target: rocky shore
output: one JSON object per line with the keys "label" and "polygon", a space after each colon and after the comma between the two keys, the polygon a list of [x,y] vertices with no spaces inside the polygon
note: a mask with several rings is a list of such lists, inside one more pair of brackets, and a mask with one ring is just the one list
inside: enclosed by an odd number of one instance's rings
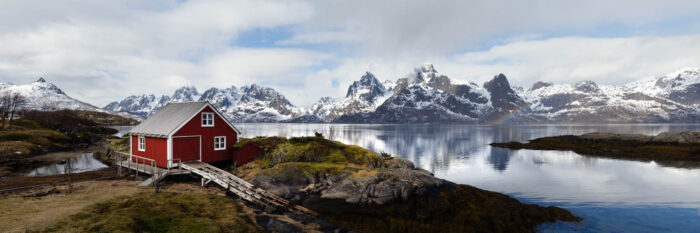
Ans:
{"label": "rocky shore", "polygon": [[521,149],[546,150],[565,150],[572,151],[585,156],[590,156],[641,161],[653,161],[661,165],[682,168],[696,168],[700,167],[700,132],[680,131],[662,132],[655,136],[636,134],[588,133],[579,136],[571,135],[538,138],[525,143],[518,142],[490,143],[491,146],[507,148],[516,150]]}
{"label": "rocky shore", "polygon": [[232,169],[233,173],[260,187],[318,212],[320,218],[347,229],[363,232],[533,232],[536,225],[558,221],[581,221],[569,211],[559,208],[524,204],[506,195],[483,190],[467,185],[462,185],[438,178],[428,171],[416,167],[408,160],[383,154],[379,155],[357,146],[346,145],[317,136],[291,139],[275,137],[243,140],[242,144],[253,143],[264,149],[263,157],[238,168]]}

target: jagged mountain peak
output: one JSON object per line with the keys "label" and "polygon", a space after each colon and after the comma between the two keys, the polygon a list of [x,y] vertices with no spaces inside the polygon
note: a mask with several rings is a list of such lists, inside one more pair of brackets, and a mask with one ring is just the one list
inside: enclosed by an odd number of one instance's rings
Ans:
{"label": "jagged mountain peak", "polygon": [[531,91],[536,90],[540,88],[552,86],[553,84],[554,83],[540,81],[536,81],[528,91]]}
{"label": "jagged mountain peak", "polygon": [[597,92],[600,90],[597,84],[594,82],[590,80],[585,80],[574,84],[574,88],[579,91],[584,92],[592,93]]}
{"label": "jagged mountain peak", "polygon": [[499,89],[508,90],[512,91],[512,90],[508,81],[505,75],[501,73],[501,74],[496,75],[492,80],[488,81],[483,84],[484,88],[485,88],[490,91]]}
{"label": "jagged mountain peak", "polygon": [[65,92],[64,92],[59,88],[55,85],[46,81],[44,78],[39,78],[38,80],[30,84],[31,88],[39,90],[44,90],[56,93],[56,94],[60,94],[65,95]]}
{"label": "jagged mountain peak", "polygon": [[503,112],[509,112],[519,108],[525,105],[525,101],[512,89],[505,75],[501,73],[495,76],[491,81],[485,82],[483,86],[489,93],[492,106],[495,110],[495,114],[499,114]]}
{"label": "jagged mountain peak", "polygon": [[124,111],[143,116],[148,116],[161,108],[169,102],[208,101],[215,106],[228,118],[232,121],[239,122],[276,122],[298,116],[301,110],[296,109],[283,95],[271,88],[254,84],[237,88],[233,86],[227,88],[210,88],[200,94],[195,87],[189,86],[184,86],[175,90],[172,96],[164,95],[158,98],[153,95],[131,96],[126,98],[120,102],[114,102],[107,105],[104,109]]}
{"label": "jagged mountain peak", "polygon": [[437,71],[435,69],[433,64],[429,63],[424,63],[421,67],[421,72],[424,73],[437,73]]}
{"label": "jagged mountain peak", "polygon": [[347,91],[346,98],[362,99],[370,102],[380,96],[383,96],[386,90],[383,84],[370,72],[366,72],[360,79],[359,81],[354,81],[350,86]]}

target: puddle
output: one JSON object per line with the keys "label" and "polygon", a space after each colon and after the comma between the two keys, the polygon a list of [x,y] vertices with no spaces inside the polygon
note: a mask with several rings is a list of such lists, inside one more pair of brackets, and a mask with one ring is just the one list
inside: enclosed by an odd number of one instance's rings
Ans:
{"label": "puddle", "polygon": [[71,165],[73,173],[79,173],[89,171],[98,170],[103,168],[107,168],[108,166],[99,161],[94,158],[92,153],[82,153],[76,157],[68,159],[63,163],[61,163],[40,167],[35,169],[31,172],[25,176],[39,176],[52,175],[65,174],[65,168],[68,163]]}
{"label": "puddle", "polygon": [[114,136],[118,137],[122,137],[131,130],[134,126],[109,126],[109,127],[117,130],[118,131]]}

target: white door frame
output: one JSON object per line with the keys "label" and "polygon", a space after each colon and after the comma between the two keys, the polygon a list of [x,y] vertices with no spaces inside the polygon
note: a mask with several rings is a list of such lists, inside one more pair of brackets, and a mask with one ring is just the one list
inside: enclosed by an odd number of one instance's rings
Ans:
{"label": "white door frame", "polygon": [[[189,135],[187,136],[172,136],[173,140],[173,144],[174,143],[174,139],[179,138],[186,138],[195,137],[199,138],[199,160],[201,163],[202,159],[202,136],[200,135]],[[174,155],[173,153],[173,157],[174,159]]]}

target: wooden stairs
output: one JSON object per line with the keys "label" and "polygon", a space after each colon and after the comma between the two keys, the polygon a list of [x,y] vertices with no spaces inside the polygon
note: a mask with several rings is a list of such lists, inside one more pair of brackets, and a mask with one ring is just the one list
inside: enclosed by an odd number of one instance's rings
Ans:
{"label": "wooden stairs", "polygon": [[294,213],[308,215],[316,216],[316,213],[306,208],[299,205],[292,204],[288,201],[269,192],[253,185],[246,181],[228,172],[205,163],[196,161],[181,163],[179,168],[189,171],[200,176],[208,182],[212,181],[236,195],[245,200],[258,205],[266,207],[270,206],[276,208],[284,208]]}

